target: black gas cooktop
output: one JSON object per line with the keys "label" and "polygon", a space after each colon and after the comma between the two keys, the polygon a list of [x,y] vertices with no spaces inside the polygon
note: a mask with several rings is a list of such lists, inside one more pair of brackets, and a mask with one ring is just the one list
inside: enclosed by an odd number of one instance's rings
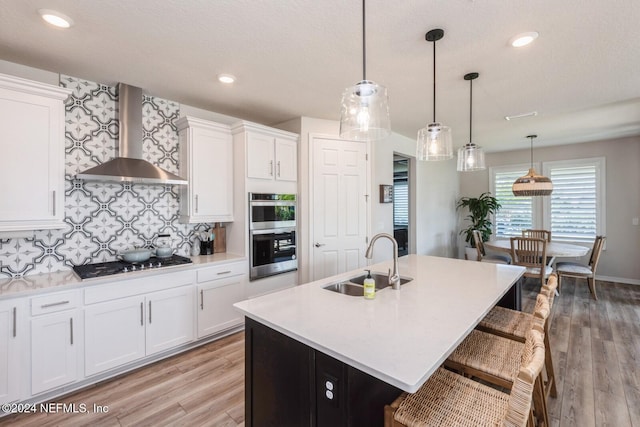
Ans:
{"label": "black gas cooktop", "polygon": [[82,265],[73,267],[74,272],[83,280],[100,277],[127,273],[134,271],[140,271],[153,270],[180,265],[192,263],[191,259],[176,255],[162,258],[156,257],[151,257],[146,261],[137,263],[133,263],[122,261],[117,261]]}

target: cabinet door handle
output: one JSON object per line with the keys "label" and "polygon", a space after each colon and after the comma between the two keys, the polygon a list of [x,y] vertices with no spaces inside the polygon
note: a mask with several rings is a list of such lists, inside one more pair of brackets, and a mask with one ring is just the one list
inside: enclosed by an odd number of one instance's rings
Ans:
{"label": "cabinet door handle", "polygon": [[74,343],[73,325],[73,318],[70,318],[70,345],[73,345]]}
{"label": "cabinet door handle", "polygon": [[62,301],[51,303],[43,304],[42,303],[41,308],[47,308],[62,305],[68,304],[71,301],[67,300],[64,300],[66,301]]}
{"label": "cabinet door handle", "polygon": [[280,177],[281,175],[281,171],[280,173],[281,169],[280,162],[279,160],[277,163],[277,176]]}
{"label": "cabinet door handle", "polygon": [[200,306],[202,311],[204,308],[204,301],[203,290],[201,288],[200,292],[201,302]]}
{"label": "cabinet door handle", "polygon": [[152,322],[152,303],[153,302],[149,301],[149,324],[153,323]]}
{"label": "cabinet door handle", "polygon": [[56,215],[56,192],[54,189],[52,193],[53,205],[52,211],[53,213],[54,218]]}
{"label": "cabinet door handle", "polygon": [[198,195],[195,195],[195,213],[198,213],[198,204],[199,206],[198,199]]}
{"label": "cabinet door handle", "polygon": [[12,334],[14,338],[16,337],[17,333],[17,307],[13,307],[13,315],[12,313],[13,319],[13,323]]}
{"label": "cabinet door handle", "polygon": [[140,305],[140,325],[142,326],[144,325],[143,321],[144,322],[143,306],[143,302],[141,302]]}
{"label": "cabinet door handle", "polygon": [[270,176],[273,176],[274,168],[273,170],[274,165],[273,164],[273,160],[271,160],[270,163]]}
{"label": "cabinet door handle", "polygon": [[217,275],[222,275],[231,273],[231,271],[229,270],[226,271],[218,272]]}

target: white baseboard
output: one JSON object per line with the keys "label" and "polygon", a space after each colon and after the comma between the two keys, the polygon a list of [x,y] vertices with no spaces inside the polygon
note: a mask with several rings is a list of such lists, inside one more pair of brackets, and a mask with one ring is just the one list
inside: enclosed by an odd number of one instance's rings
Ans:
{"label": "white baseboard", "polygon": [[620,277],[604,276],[596,275],[596,280],[598,280],[610,282],[614,282],[628,284],[636,285],[640,285],[640,280],[636,279],[624,278]]}

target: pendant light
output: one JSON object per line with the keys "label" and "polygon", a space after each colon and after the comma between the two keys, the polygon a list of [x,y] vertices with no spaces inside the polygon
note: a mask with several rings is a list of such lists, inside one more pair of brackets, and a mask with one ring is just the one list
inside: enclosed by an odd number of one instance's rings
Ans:
{"label": "pendant light", "polygon": [[484,150],[473,142],[472,137],[472,81],[480,76],[477,72],[465,74],[464,79],[470,82],[470,110],[469,138],[469,142],[458,150],[457,161],[457,170],[463,172],[483,170],[486,169]]}
{"label": "pendant light", "polygon": [[436,121],[436,41],[442,39],[445,32],[441,29],[433,29],[426,33],[425,38],[428,42],[433,42],[433,123],[429,124],[418,131],[417,144],[417,156],[418,160],[430,161],[447,160],[451,159],[453,156],[451,129]]}
{"label": "pendant light", "polygon": [[366,33],[365,0],[362,0],[362,7],[363,80],[352,86],[345,89],[342,96],[340,127],[340,138],[361,141],[382,139],[391,134],[387,89],[366,78]]}
{"label": "pendant light", "polygon": [[546,196],[551,194],[553,190],[553,185],[550,179],[544,176],[538,175],[533,167],[533,139],[537,137],[537,135],[529,135],[526,137],[530,139],[531,149],[531,166],[527,174],[517,179],[512,186],[512,191],[515,196]]}

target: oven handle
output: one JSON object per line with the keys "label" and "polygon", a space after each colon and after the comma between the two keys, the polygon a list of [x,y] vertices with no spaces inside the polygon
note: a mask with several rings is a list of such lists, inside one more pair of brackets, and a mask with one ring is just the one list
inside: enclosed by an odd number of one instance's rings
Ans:
{"label": "oven handle", "polygon": [[282,234],[294,232],[296,231],[296,228],[277,228],[273,229],[269,229],[251,230],[251,234],[253,235],[270,234]]}
{"label": "oven handle", "polygon": [[253,206],[291,206],[295,207],[296,205],[296,201],[284,201],[286,200],[277,201],[273,200],[275,201],[250,201],[250,205]]}

